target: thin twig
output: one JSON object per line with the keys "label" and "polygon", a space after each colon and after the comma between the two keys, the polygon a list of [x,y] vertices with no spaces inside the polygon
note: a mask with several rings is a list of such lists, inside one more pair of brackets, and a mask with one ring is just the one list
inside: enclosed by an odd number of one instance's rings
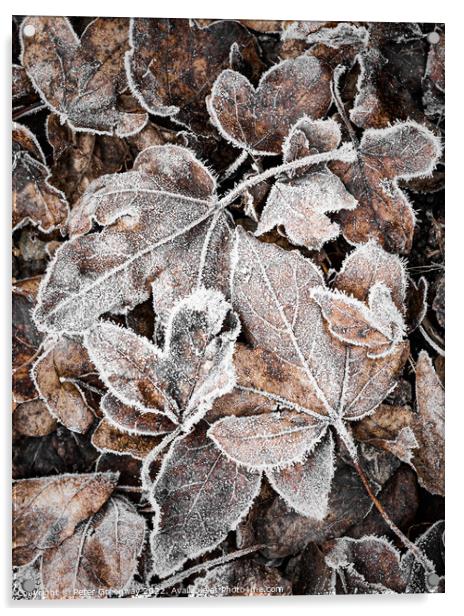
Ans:
{"label": "thin twig", "polygon": [[245,162],[248,156],[248,151],[243,149],[240,154],[226,170],[221,178],[221,182],[227,179],[238,170],[241,165]]}
{"label": "thin twig", "polygon": [[17,120],[30,114],[35,113],[46,107],[46,105],[40,102],[39,103],[35,103],[24,108],[13,111],[13,120]]}

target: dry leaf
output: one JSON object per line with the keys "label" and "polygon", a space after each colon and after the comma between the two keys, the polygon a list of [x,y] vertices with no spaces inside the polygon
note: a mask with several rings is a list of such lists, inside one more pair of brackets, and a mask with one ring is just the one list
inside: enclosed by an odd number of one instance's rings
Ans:
{"label": "dry leaf", "polygon": [[78,475],[62,475],[37,479],[27,479],[16,481],[13,486],[13,562],[15,566],[24,565],[33,560],[42,551],[57,546],[73,534],[76,527],[79,523],[98,511],[110,496],[118,480],[118,473],[94,473]]}
{"label": "dry leaf", "polygon": [[411,593],[428,593],[445,592],[444,566],[445,564],[444,554],[445,542],[445,525],[444,520],[439,520],[427,529],[415,542],[426,558],[434,573],[425,570],[423,564],[418,561],[415,556],[410,550],[402,557],[401,564],[404,576],[407,581],[406,592]]}
{"label": "dry leaf", "polygon": [[34,399],[18,405],[15,410],[13,416],[13,430],[25,436],[38,437],[45,436],[53,432],[56,428],[57,424],[56,420],[49,412],[44,402],[38,399]]}
{"label": "dry leaf", "polygon": [[101,404],[101,409],[108,422],[117,428],[125,432],[132,434],[152,436],[157,436],[171,432],[175,429],[175,425],[163,414],[154,412],[141,410],[134,406],[125,404],[108,392],[102,399]]}
{"label": "dry leaf", "polygon": [[137,566],[137,561],[143,546],[145,534],[145,521],[130,502],[120,496],[112,497],[102,509],[77,526],[73,535],[58,546],[48,550],[44,553],[41,571],[45,598],[62,599],[97,598],[105,598],[124,590],[131,581]]}
{"label": "dry leaf", "polygon": [[103,419],[99,424],[92,435],[92,445],[99,451],[105,453],[109,452],[114,454],[130,456],[136,459],[143,460],[156,446],[160,444],[161,439],[148,435],[131,434],[115,426],[106,419]]}
{"label": "dry leaf", "polygon": [[[148,117],[146,113],[124,113],[118,97],[127,86],[124,65],[124,55],[129,46],[128,36],[129,20],[125,18],[97,18],[90,23],[79,40],[69,21],[63,17],[27,17],[21,24],[22,63],[42,99],[53,112],[58,113],[62,122],[67,122],[72,129],[104,134],[130,135],[140,131],[146,123]],[[28,27],[32,28],[32,35],[28,37]]]}
{"label": "dry leaf", "polygon": [[439,159],[441,151],[439,139],[427,128],[412,121],[408,121],[381,129],[369,129],[365,131],[359,144],[357,161],[353,163],[334,162],[329,167],[341,178],[347,188],[358,201],[358,205],[354,211],[344,210],[339,213],[343,235],[351,243],[356,244],[375,239],[387,250],[405,255],[411,250],[415,221],[413,209],[406,195],[398,186],[398,179],[411,179],[430,175]]}
{"label": "dry leaf", "polygon": [[208,103],[208,109],[213,122],[223,137],[234,145],[257,155],[272,155],[279,154],[284,140],[292,126],[302,117],[306,115],[314,119],[321,118],[326,112],[331,103],[330,82],[330,71],[314,57],[302,56],[293,60],[286,60],[274,66],[261,76],[259,86],[255,89],[245,76],[235,71],[226,70],[221,73],[214,83]]}
{"label": "dry leaf", "polygon": [[64,231],[69,213],[68,205],[64,194],[49,183],[50,175],[44,155],[36,138],[26,127],[14,122],[12,131],[13,153],[12,167],[13,175],[13,231],[28,224],[36,225],[40,230],[47,233],[57,228]]}

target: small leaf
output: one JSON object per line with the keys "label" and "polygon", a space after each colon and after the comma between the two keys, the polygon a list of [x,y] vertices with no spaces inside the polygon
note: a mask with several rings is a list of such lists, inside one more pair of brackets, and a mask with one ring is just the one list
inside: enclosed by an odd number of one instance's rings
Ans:
{"label": "small leaf", "polygon": [[64,475],[34,479],[17,480],[13,485],[13,562],[16,567],[32,561],[43,550],[55,547],[73,534],[76,526],[92,514],[97,512],[110,496],[118,480],[118,473],[95,473],[78,475]]}
{"label": "small leaf", "polygon": [[111,394],[109,393],[102,398],[101,405],[101,409],[107,419],[112,425],[121,430],[132,434],[152,436],[157,436],[171,432],[175,429],[175,425],[164,415],[151,411],[143,411],[134,406],[127,405]]}
{"label": "small leaf", "polygon": [[15,408],[13,416],[13,430],[25,436],[36,437],[46,436],[51,433],[56,429],[57,425],[56,419],[51,415],[43,401],[39,399],[35,399],[21,403]]}
{"label": "small leaf", "polygon": [[110,423],[107,419],[103,419],[99,424],[92,435],[91,443],[99,451],[105,453],[109,452],[121,455],[126,455],[142,461],[156,446],[160,444],[161,439],[154,436],[147,435],[131,434],[122,430]]}

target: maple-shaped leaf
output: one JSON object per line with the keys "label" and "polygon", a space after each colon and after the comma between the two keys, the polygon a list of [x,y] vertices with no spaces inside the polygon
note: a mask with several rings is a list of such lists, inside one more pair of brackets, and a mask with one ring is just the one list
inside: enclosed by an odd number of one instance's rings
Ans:
{"label": "maple-shaped leaf", "polygon": [[[80,201],[73,209],[69,230],[73,238],[57,251],[45,277],[35,315],[36,322],[42,328],[57,331],[82,331],[90,327],[99,316],[107,311],[126,312],[148,298],[153,288],[155,313],[164,318],[177,300],[189,294],[200,279],[205,286],[228,290],[228,263],[229,219],[223,212],[214,210],[216,182],[210,172],[184,147],[166,145],[147,148],[137,157],[132,171],[103,177],[92,183]],[[93,220],[103,229],[85,235],[92,229]]]}
{"label": "maple-shaped leaf", "polygon": [[153,564],[153,573],[161,577],[165,577],[182,566],[188,559],[195,558],[216,547],[239,522],[245,516],[258,492],[261,481],[261,474],[239,466],[222,453],[206,435],[205,426],[200,425],[190,434],[176,438],[164,459],[149,499],[157,510],[156,525],[151,537]]}
{"label": "maple-shaped leaf", "polygon": [[12,390],[14,402],[19,403],[34,399],[38,395],[30,373],[31,368],[40,351],[43,336],[38,330],[32,318],[32,311],[35,305],[41,277],[38,276],[15,282],[12,291]]}
{"label": "maple-shaped leaf", "polygon": [[167,323],[164,348],[160,348],[132,332],[110,323],[99,323],[86,336],[86,344],[103,380],[113,394],[123,402],[143,410],[163,414],[176,424],[188,429],[207,412],[216,398],[232,389],[234,382],[232,359],[234,343],[239,331],[239,321],[220,292],[200,289],[175,305]]}
{"label": "maple-shaped leaf", "polygon": [[323,117],[329,108],[331,101],[330,81],[331,71],[315,58],[308,56],[301,56],[292,60],[286,60],[272,67],[262,75],[256,90],[243,74],[227,69],[221,73],[214,83],[208,103],[208,109],[212,120],[223,137],[234,145],[257,155],[274,155],[280,153],[283,142],[292,126],[302,117],[306,115],[314,119]]}
{"label": "maple-shaped leaf", "polygon": [[119,96],[127,86],[124,64],[124,55],[129,47],[128,34],[130,21],[126,18],[97,18],[89,24],[79,40],[68,19],[61,17],[41,17],[35,16],[26,18],[21,25],[21,41],[22,45],[21,62],[44,102],[53,112],[58,113],[62,122],[67,122],[73,129],[104,134],[130,135],[140,131],[147,122],[148,116],[142,110],[137,113],[127,113],[123,110]]}
{"label": "maple-shaped leaf", "polygon": [[98,511],[112,493],[118,481],[118,473],[91,473],[78,475],[69,474],[35,479],[25,479],[14,482],[13,487],[13,562],[15,566],[23,565],[31,561],[42,551],[57,546],[73,534],[76,527],[79,523]]}
{"label": "maple-shaped leaf", "polygon": [[145,109],[151,113],[161,116],[169,116],[197,131],[203,132],[207,129],[205,100],[217,75],[223,70],[229,67],[232,46],[248,62],[258,63],[255,38],[237,21],[216,21],[206,27],[199,27],[196,23],[186,19],[169,19],[133,18],[130,27],[130,49],[125,57],[130,86],[133,93]]}
{"label": "maple-shaped leaf", "polygon": [[397,549],[384,539],[373,536],[367,536],[358,540],[345,537],[336,540],[325,556],[326,563],[337,573],[337,579],[334,587],[336,594],[384,594],[405,592],[406,581],[401,568],[400,555]]}
{"label": "maple-shaped leaf", "polygon": [[13,231],[28,224],[32,224],[38,227],[40,231],[48,233],[57,228],[64,232],[69,212],[69,208],[65,195],[59,190],[50,184],[50,171],[47,166],[44,154],[36,138],[30,130],[14,122],[12,133],[12,151],[13,157],[12,164],[13,180],[12,184],[13,194],[13,213],[12,217]]}
{"label": "maple-shaped leaf", "polygon": [[145,531],[145,521],[130,502],[119,496],[112,496],[102,509],[77,526],[72,536],[66,539],[58,546],[47,550],[44,554],[41,569],[42,582],[45,598],[62,599],[79,598],[85,596],[91,596],[95,598],[105,598],[113,593],[124,590],[131,581],[136,570],[138,559],[144,543]]}
{"label": "maple-shaped leaf", "polygon": [[[214,423],[208,434],[230,458],[251,468],[262,468],[263,461],[259,439],[271,421],[277,425],[280,413],[286,419],[283,409],[303,415],[301,422],[310,426],[307,440],[298,447],[302,428],[282,425],[285,441],[268,439],[266,459],[281,467],[289,466],[292,461],[299,461],[310,453],[316,443],[330,437],[326,430],[332,424],[345,440],[346,434],[343,420],[354,421],[373,412],[394,387],[397,374],[405,362],[406,343],[397,340],[388,356],[371,358],[367,348],[345,342],[331,334],[320,308],[313,298],[313,291],[324,285],[323,276],[316,266],[298,253],[285,251],[275,246],[262,243],[238,227],[233,254],[232,289],[233,303],[240,315],[246,335],[258,349],[241,351],[240,364],[254,367],[248,370],[236,365],[236,388],[241,394],[250,393],[250,408],[256,408],[260,398],[276,403],[281,411],[275,414],[267,412],[251,416],[227,417]],[[329,461],[325,471],[321,471],[318,482],[309,483],[315,499],[329,491],[332,474]],[[281,495],[300,512],[303,507],[295,489],[295,503],[289,490]],[[308,502],[307,508],[315,512],[314,503]],[[307,472],[313,472],[313,466],[307,463]],[[298,473],[304,473],[304,467],[298,466]],[[349,267],[343,272],[346,278]]]}
{"label": "maple-shaped leaf", "polygon": [[46,341],[44,351],[32,368],[32,375],[37,391],[52,415],[70,430],[80,433],[85,433],[93,422],[94,416],[83,386],[91,374],[96,375],[96,369],[91,361],[85,348],[80,342],[67,337],[62,337],[55,341],[51,340]]}
{"label": "maple-shaped leaf", "polygon": [[411,426],[419,446],[414,452],[413,465],[418,474],[419,483],[432,494],[445,495],[445,467],[444,460],[445,454],[444,441],[445,419],[445,396],[443,386],[435,371],[430,358],[426,352],[422,351],[419,356],[416,366],[416,384],[417,412],[414,416]]}
{"label": "maple-shaped leaf", "polygon": [[356,244],[375,239],[386,249],[392,252],[406,254],[411,250],[415,221],[415,216],[411,205],[406,195],[398,186],[398,180],[423,177],[431,174],[439,158],[441,151],[439,139],[426,127],[412,121],[408,121],[381,129],[369,129],[364,132],[357,150],[357,160],[352,163],[335,162],[328,165],[341,179],[347,188],[358,201],[358,206],[353,210],[342,210],[339,215],[343,236],[351,243]]}
{"label": "maple-shaped leaf", "polygon": [[[339,233],[339,226],[328,218],[327,213],[356,208],[356,200],[347,190],[339,178],[329,170],[326,164],[313,166],[310,172],[300,171],[289,175],[288,179],[276,181],[271,190],[260,218],[256,232],[258,236],[280,225],[285,229],[286,236],[292,244],[310,249],[320,249],[324,243],[336,238]],[[341,138],[340,126],[333,120],[313,120],[303,116],[291,129],[283,145],[283,157],[284,163],[312,154],[330,151],[338,148]]]}

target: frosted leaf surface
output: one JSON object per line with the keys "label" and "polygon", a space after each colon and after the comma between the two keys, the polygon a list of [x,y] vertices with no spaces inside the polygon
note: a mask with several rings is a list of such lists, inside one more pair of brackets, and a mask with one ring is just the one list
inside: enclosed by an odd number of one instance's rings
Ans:
{"label": "frosted leaf surface", "polygon": [[321,442],[317,444],[312,454],[302,461],[282,469],[267,470],[266,473],[272,486],[276,491],[296,512],[313,519],[322,520],[326,516],[328,508],[328,500],[335,470],[334,463],[334,443],[331,434],[327,433]]}
{"label": "frosted leaf surface", "polygon": [[143,546],[145,534],[145,519],[136,512],[135,508],[127,499],[113,496],[100,511],[78,526],[73,535],[57,547],[46,551],[43,558],[41,573],[45,595],[55,599],[69,599],[82,597],[84,592],[95,598],[104,598],[109,593],[123,590],[130,582],[136,570],[138,558]]}
{"label": "frosted leaf surface", "polygon": [[[146,113],[127,113],[120,109],[118,97],[127,86],[124,67],[124,54],[128,47],[129,20],[125,18],[97,18],[90,23],[79,40],[69,21],[63,17],[40,17],[34,16],[25,18],[21,26],[22,63],[40,96],[50,109],[59,114],[61,120],[77,130],[124,136],[138,132],[145,126],[148,117]],[[34,30],[33,36],[25,36],[25,29],[31,26]]]}
{"label": "frosted leaf surface", "polygon": [[161,436],[155,436],[129,433],[111,423],[105,418],[104,418],[93,432],[91,440],[92,445],[99,451],[103,453],[111,453],[129,456],[137,460],[143,460],[162,440]]}
{"label": "frosted leaf surface", "polygon": [[292,410],[245,417],[226,417],[213,424],[207,434],[229,458],[249,468],[261,469],[285,466],[297,460],[301,460],[305,454],[310,452],[326,430],[327,423],[316,418]]}
{"label": "frosted leaf surface", "polygon": [[94,473],[93,474],[71,475],[72,474],[36,479],[25,479],[14,482],[12,499],[13,505],[13,565],[18,566],[26,564],[34,559],[43,550],[57,546],[73,534],[75,528],[79,523],[98,511],[110,496],[118,481],[118,473]]}
{"label": "frosted leaf surface", "polygon": [[153,573],[161,577],[165,577],[180,568],[188,559],[195,558],[211,550],[218,545],[246,514],[258,492],[262,476],[237,465],[218,450],[212,441],[207,438],[202,426],[186,436],[177,438],[165,458],[154,485],[150,500],[157,511],[157,523],[152,533],[151,542],[153,561]]}
{"label": "frosted leaf surface", "polygon": [[409,551],[402,557],[401,562],[404,577],[407,581],[406,592],[413,593],[444,592],[445,578],[444,579],[445,556],[445,524],[444,520],[439,520],[427,529],[415,542],[417,546],[422,552],[428,560],[431,567],[436,573],[434,574],[425,571],[422,563],[418,562],[413,553]]}
{"label": "frosted leaf surface", "polygon": [[306,39],[307,43],[312,44],[321,43],[329,47],[336,49],[349,45],[361,50],[367,42],[368,38],[368,30],[362,26],[357,26],[346,23],[338,23],[336,27],[326,28],[322,28],[314,32],[309,33]]}
{"label": "frosted leaf surface", "polygon": [[232,44],[246,61],[257,62],[256,45],[254,39],[242,25],[234,21],[216,21],[203,29],[189,19],[169,19],[133,18],[130,27],[130,49],[125,57],[131,90],[144,108],[155,115],[170,116],[199,132],[207,132],[205,100],[218,74],[229,67]]}
{"label": "frosted leaf surface", "polygon": [[208,109],[212,120],[223,137],[234,145],[260,155],[271,155],[280,153],[283,141],[291,128],[304,114],[318,119],[325,114],[331,102],[330,81],[330,71],[313,56],[301,56],[295,59],[282,61],[263,74],[256,90],[244,75],[231,70],[224,70],[215,81],[208,104]]}
{"label": "frosted leaf surface", "polygon": [[346,187],[357,200],[359,204],[354,211],[344,210],[339,213],[343,236],[351,243],[356,244],[375,239],[387,250],[405,255],[411,250],[415,221],[413,209],[406,195],[398,186],[398,180],[424,177],[430,175],[437,164],[441,151],[440,141],[428,128],[412,121],[408,121],[381,129],[369,129],[365,131],[359,145],[357,162],[347,164],[336,162],[330,164],[330,168],[340,177]]}
{"label": "frosted leaf surface", "polygon": [[84,346],[79,342],[67,337],[63,337],[54,342],[49,340],[48,347],[33,366],[32,374],[36,388],[51,414],[70,430],[79,433],[85,433],[93,423],[94,415],[86,399],[85,390],[79,382],[81,377],[85,378],[91,373],[96,374],[96,369],[90,359]]}
{"label": "frosted leaf surface", "polygon": [[419,445],[418,449],[414,452],[413,465],[417,472],[420,485],[433,494],[444,496],[445,468],[445,398],[444,389],[436,373],[430,358],[426,351],[421,351],[416,366],[416,383],[417,413],[413,416],[412,429]]}
{"label": "frosted leaf surface", "polygon": [[134,406],[125,404],[108,392],[102,399],[100,407],[106,419],[112,424],[121,430],[139,435],[148,435],[155,436],[165,434],[175,430],[175,425],[165,415],[151,411],[144,411]]}
{"label": "frosted leaf surface", "polygon": [[[154,146],[143,151],[136,161],[133,171],[103,177],[92,183],[74,210],[70,223],[70,233],[75,236],[59,249],[50,265],[41,290],[35,318],[40,327],[58,331],[82,331],[90,327],[98,316],[108,311],[125,312],[148,298],[150,293],[150,282],[154,280],[155,310],[163,318],[178,299],[187,295],[194,288],[200,275],[205,286],[227,289],[229,222],[224,213],[213,216],[215,181],[209,172],[188,149],[176,146]],[[80,235],[89,231],[93,220],[103,228],[87,235]],[[222,250],[211,250],[222,243]]]}
{"label": "frosted leaf surface", "polygon": [[160,349],[149,341],[128,330],[109,323],[99,323],[86,336],[86,344],[103,380],[113,394],[126,404],[137,406],[141,410],[163,413],[174,422],[188,428],[201,418],[211,406],[216,398],[232,389],[234,382],[232,359],[233,348],[239,329],[239,322],[222,295],[216,291],[200,289],[177,304],[173,310],[167,323],[164,348]]}
{"label": "frosted leaf surface", "polygon": [[38,227],[40,231],[47,233],[57,228],[64,232],[69,212],[69,207],[64,194],[49,183],[50,172],[46,165],[45,157],[34,135],[24,126],[14,123],[12,133],[12,146],[13,156],[12,165],[13,213],[13,231],[29,223]]}

